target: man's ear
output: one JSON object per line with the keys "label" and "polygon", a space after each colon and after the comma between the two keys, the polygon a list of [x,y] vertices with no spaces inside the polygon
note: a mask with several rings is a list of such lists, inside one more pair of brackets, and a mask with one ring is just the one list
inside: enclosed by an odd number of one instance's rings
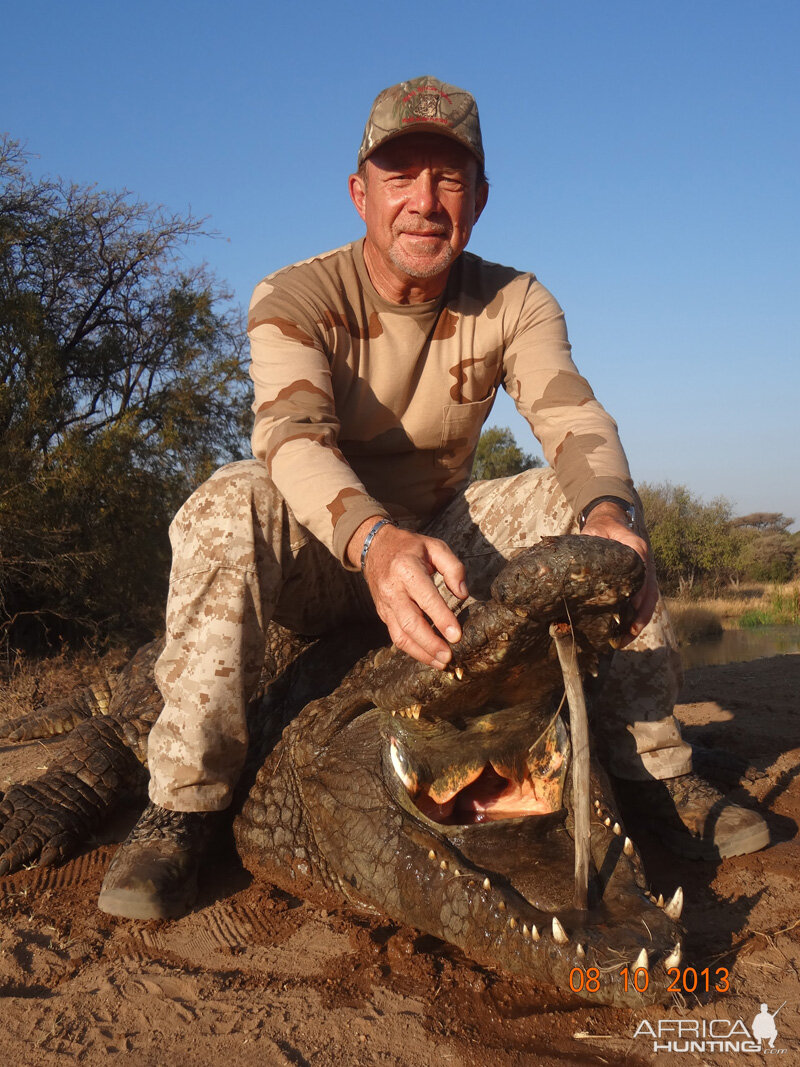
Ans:
{"label": "man's ear", "polygon": [[358,173],[354,173],[349,176],[348,183],[348,188],[350,197],[356,209],[362,220],[366,221],[365,212],[366,183],[364,177]]}
{"label": "man's ear", "polygon": [[477,222],[487,202],[489,193],[489,183],[485,181],[480,184],[476,190],[475,205],[475,222]]}

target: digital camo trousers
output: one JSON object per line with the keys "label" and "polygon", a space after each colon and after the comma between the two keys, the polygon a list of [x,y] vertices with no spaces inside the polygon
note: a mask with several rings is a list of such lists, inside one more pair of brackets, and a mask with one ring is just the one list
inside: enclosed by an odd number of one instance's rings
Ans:
{"label": "digital camo trousers", "polygon": [[[150,799],[173,810],[208,811],[226,808],[244,762],[248,741],[245,708],[258,683],[264,652],[264,631],[271,618],[304,635],[323,634],[353,619],[375,617],[370,594],[360,573],[347,571],[295,518],[259,461],[244,461],[223,467],[196,491],[177,514],[170,529],[173,558],[167,614],[166,646],[156,666],[156,679],[166,704],[149,737]],[[632,644],[616,654],[592,714],[609,769],[621,777],[644,779],[676,776],[691,769],[691,755],[672,712],[681,682],[680,658],[664,606],[660,599],[651,622]],[[537,469],[504,479],[471,483],[423,531],[444,540],[464,563],[471,597],[484,598],[503,561],[517,550],[534,544],[543,536],[577,532],[577,523],[550,469]],[[457,602],[442,584],[439,589],[452,608]]]}

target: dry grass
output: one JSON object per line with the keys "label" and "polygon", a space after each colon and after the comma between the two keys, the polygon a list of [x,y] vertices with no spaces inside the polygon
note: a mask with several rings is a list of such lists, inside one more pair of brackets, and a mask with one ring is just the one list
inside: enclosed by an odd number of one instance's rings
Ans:
{"label": "dry grass", "polygon": [[53,703],[75,689],[103,679],[112,679],[130,657],[133,650],[126,648],[116,648],[100,656],[88,649],[76,651],[68,649],[48,658],[29,658],[19,655],[11,662],[3,664],[0,673],[0,719],[6,720],[27,714],[36,708]]}
{"label": "dry grass", "polygon": [[[670,598],[666,601],[671,619],[681,642],[690,641],[719,632],[724,629],[738,629],[742,624],[741,620],[750,613],[759,613],[765,622],[781,620],[769,618],[777,603],[791,602],[797,598],[797,582],[780,584],[752,584],[734,589],[714,598]],[[703,631],[702,617],[712,617],[717,622],[717,628]],[[684,617],[686,630],[693,636],[681,637],[681,627]],[[698,622],[693,622],[695,616]]]}

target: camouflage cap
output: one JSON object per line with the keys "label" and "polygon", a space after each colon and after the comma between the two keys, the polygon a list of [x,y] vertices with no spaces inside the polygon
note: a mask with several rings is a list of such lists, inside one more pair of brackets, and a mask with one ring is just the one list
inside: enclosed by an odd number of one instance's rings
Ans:
{"label": "camouflage cap", "polygon": [[483,164],[484,157],[477,104],[469,92],[441,81],[433,76],[425,75],[395,85],[384,90],[376,97],[367,121],[357,160],[359,167],[375,150],[388,141],[408,133],[424,131],[444,135],[462,144]]}

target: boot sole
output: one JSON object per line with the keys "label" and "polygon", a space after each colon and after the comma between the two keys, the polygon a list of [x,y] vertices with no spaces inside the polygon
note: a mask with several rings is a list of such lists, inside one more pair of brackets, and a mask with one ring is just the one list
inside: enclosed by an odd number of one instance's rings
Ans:
{"label": "boot sole", "polygon": [[191,910],[196,898],[196,894],[184,895],[179,898],[168,900],[133,889],[111,888],[100,890],[97,907],[103,912],[114,916],[139,920],[162,919],[176,919],[185,915]]}
{"label": "boot sole", "polygon": [[718,845],[713,842],[691,837],[688,832],[686,834],[662,828],[659,829],[659,835],[667,847],[676,855],[699,861],[714,861],[752,853],[767,847],[770,842],[770,834],[768,826],[762,822],[732,836],[729,840]]}

